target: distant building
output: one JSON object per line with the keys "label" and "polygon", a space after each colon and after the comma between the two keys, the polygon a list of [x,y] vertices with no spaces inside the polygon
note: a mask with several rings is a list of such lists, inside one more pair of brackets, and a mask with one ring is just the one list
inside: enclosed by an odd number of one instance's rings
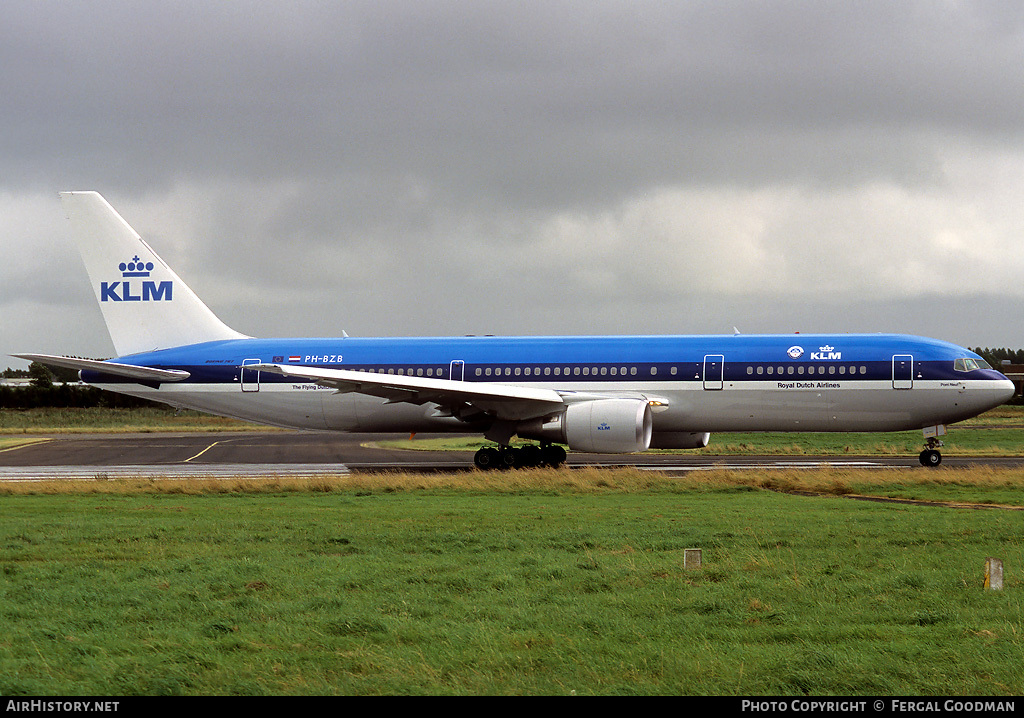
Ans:
{"label": "distant building", "polygon": [[31,382],[31,378],[12,378],[0,377],[0,386],[15,388],[21,388],[29,386]]}
{"label": "distant building", "polygon": [[[0,377],[0,387],[21,388],[25,388],[31,386],[32,379],[27,377],[11,378]],[[55,386],[65,385],[72,386],[88,386],[83,382],[79,381],[71,382],[62,382],[54,379],[53,384]]]}

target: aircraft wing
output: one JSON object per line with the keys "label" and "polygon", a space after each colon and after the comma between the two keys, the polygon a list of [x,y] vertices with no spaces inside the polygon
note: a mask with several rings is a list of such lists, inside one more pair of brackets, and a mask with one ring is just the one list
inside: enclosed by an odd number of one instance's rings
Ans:
{"label": "aircraft wing", "polygon": [[11,356],[31,361],[78,370],[89,370],[143,381],[168,382],[181,381],[190,377],[190,373],[182,370],[173,370],[131,365],[113,362],[84,359],[41,354],[12,354]]}
{"label": "aircraft wing", "polygon": [[357,371],[273,364],[246,365],[247,370],[265,371],[299,379],[315,381],[319,385],[333,388],[343,393],[354,392],[383,398],[389,403],[407,402],[417,404],[434,403],[451,410],[458,416],[467,415],[469,408],[488,413],[500,420],[520,421],[545,416],[559,411],[565,407],[563,396],[556,391],[493,383],[469,382],[401,375],[381,374]]}

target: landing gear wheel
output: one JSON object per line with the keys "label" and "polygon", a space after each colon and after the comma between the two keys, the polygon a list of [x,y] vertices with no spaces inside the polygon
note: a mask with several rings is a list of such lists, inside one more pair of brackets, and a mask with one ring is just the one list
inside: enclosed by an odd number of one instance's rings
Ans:
{"label": "landing gear wheel", "polygon": [[547,445],[542,448],[543,463],[553,468],[556,468],[566,461],[566,452],[562,447],[555,445]]}
{"label": "landing gear wheel", "polygon": [[518,450],[511,447],[503,447],[500,451],[500,457],[496,468],[507,469],[515,467],[518,461]]}
{"label": "landing gear wheel", "polygon": [[919,456],[920,463],[924,466],[931,467],[937,467],[941,462],[941,455],[939,451],[934,449],[925,449]]}
{"label": "landing gear wheel", "polygon": [[485,447],[478,450],[474,457],[474,463],[476,467],[482,470],[488,470],[499,467],[501,455],[497,449],[490,447]]}
{"label": "landing gear wheel", "polygon": [[543,456],[540,447],[534,444],[529,444],[518,449],[518,455],[516,465],[519,468],[528,468],[537,466],[541,464],[543,460]]}

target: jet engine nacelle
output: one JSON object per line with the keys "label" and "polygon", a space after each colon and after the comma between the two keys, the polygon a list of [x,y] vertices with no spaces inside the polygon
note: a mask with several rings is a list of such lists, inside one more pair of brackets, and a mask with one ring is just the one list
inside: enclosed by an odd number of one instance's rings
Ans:
{"label": "jet engine nacelle", "polygon": [[708,445],[710,437],[710,433],[706,432],[655,432],[652,437],[651,441],[650,448],[655,449],[686,449],[703,448]]}
{"label": "jet engine nacelle", "polygon": [[600,399],[570,404],[564,412],[548,421],[529,422],[518,426],[517,433],[524,438],[566,443],[573,450],[594,453],[628,453],[644,451],[650,447],[652,432],[652,416],[648,401],[633,399]]}

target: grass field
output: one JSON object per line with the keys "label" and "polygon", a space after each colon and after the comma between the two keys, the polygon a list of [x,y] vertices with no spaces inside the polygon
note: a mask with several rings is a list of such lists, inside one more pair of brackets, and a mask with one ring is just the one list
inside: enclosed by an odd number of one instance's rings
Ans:
{"label": "grass field", "polygon": [[[406,694],[1021,695],[1024,691],[1024,615],[1020,599],[1024,550],[1024,471],[1020,470],[946,469],[701,472],[679,479],[637,470],[539,470],[430,476],[397,474],[258,481],[111,481],[0,485],[0,695],[355,695]],[[0,413],[0,450],[61,431],[203,431],[259,428],[188,412]],[[913,453],[920,451],[920,434],[848,436],[844,435],[720,435],[706,451],[781,453]],[[1024,413],[1008,407],[951,429],[946,452],[1019,453]],[[1007,570],[1003,592],[982,590],[984,560],[1001,557]],[[683,551],[702,548],[703,568],[684,569]],[[911,503],[858,502],[857,496],[884,497]]]}
{"label": "grass field", "polygon": [[[0,497],[0,621],[0,695],[416,694],[1017,695],[1024,693],[1024,615],[1020,599],[1024,511],[860,502],[845,496],[893,491],[946,501],[951,490],[978,502],[1021,504],[1024,472],[914,469],[876,472],[706,472],[675,480],[635,470],[473,472],[457,476],[357,475],[312,481],[226,482],[101,482],[9,488]],[[1004,591],[982,590],[983,564],[988,556],[1002,557],[1007,567]],[[703,568],[684,569],[683,550],[701,547]]]}

